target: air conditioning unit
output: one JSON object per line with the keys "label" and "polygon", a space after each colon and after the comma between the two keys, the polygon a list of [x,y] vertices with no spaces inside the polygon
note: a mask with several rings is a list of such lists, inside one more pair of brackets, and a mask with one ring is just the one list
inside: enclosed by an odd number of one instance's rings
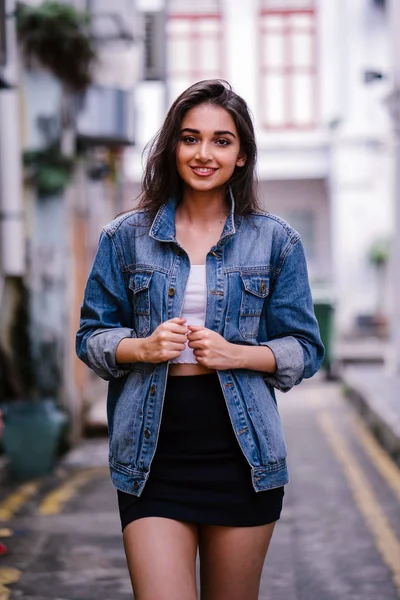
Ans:
{"label": "air conditioning unit", "polygon": [[135,140],[135,128],[133,91],[97,86],[92,86],[86,92],[83,104],[80,108],[77,119],[77,132],[79,141],[85,145],[133,145]]}

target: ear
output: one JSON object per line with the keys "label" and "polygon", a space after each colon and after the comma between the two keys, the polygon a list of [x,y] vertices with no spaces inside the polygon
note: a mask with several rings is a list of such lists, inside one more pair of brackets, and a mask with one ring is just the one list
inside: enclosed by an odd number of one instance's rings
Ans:
{"label": "ear", "polygon": [[245,164],[247,160],[247,155],[245,154],[240,154],[236,162],[236,166],[241,167],[243,167]]}

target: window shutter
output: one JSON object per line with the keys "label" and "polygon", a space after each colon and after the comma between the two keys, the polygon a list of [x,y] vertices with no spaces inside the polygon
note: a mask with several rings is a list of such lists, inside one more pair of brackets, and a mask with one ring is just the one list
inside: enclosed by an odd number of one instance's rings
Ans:
{"label": "window shutter", "polygon": [[145,41],[144,44],[144,80],[165,80],[165,13],[162,11],[143,12]]}
{"label": "window shutter", "polygon": [[0,67],[6,65],[6,17],[5,0],[0,0]]}

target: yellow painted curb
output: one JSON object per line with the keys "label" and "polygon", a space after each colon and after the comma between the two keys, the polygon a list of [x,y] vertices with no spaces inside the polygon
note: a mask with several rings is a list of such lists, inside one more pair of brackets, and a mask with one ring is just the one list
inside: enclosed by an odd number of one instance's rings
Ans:
{"label": "yellow painted curb", "polygon": [[68,501],[75,495],[78,490],[95,477],[104,476],[109,473],[108,468],[104,467],[88,469],[79,472],[71,476],[71,478],[62,484],[47,495],[40,504],[38,508],[38,513],[42,515],[52,515],[59,514]]}
{"label": "yellow painted curb", "polygon": [[42,480],[31,481],[20,486],[0,503],[0,521],[9,521],[31,497],[37,493]]}
{"label": "yellow painted curb", "polygon": [[0,538],[3,537],[11,537],[13,534],[12,530],[8,528],[0,528]]}
{"label": "yellow painted curb", "polygon": [[355,502],[375,542],[377,548],[383,560],[390,569],[395,586],[400,595],[400,543],[385,514],[359,463],[349,449],[345,440],[337,428],[331,415],[326,412],[322,412],[317,415],[318,423],[325,435],[331,449],[343,471]]}
{"label": "yellow painted curb", "polygon": [[357,414],[352,413],[350,417],[350,422],[355,434],[356,439],[360,442],[369,458],[377,470],[385,480],[400,501],[400,470],[396,463],[391,458],[380,445],[371,432],[367,428]]}
{"label": "yellow painted curb", "polygon": [[0,567],[0,600],[9,600],[11,591],[4,586],[10,584],[17,582],[21,576],[21,572],[17,569],[8,567]]}
{"label": "yellow painted curb", "polygon": [[2,585],[0,583],[0,600],[9,600],[11,592],[11,591],[6,588]]}
{"label": "yellow painted curb", "polygon": [[16,582],[20,579],[21,575],[21,571],[15,568],[9,567],[0,567],[0,584],[5,585],[11,584]]}

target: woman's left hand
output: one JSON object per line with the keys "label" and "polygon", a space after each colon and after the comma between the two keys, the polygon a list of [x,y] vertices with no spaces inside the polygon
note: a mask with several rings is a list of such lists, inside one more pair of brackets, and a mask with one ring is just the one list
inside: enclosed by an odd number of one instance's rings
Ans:
{"label": "woman's left hand", "polygon": [[193,349],[197,362],[202,365],[210,369],[223,370],[235,368],[235,358],[234,351],[236,346],[224,339],[221,335],[214,331],[204,327],[192,325],[188,325],[189,332],[187,336],[189,347]]}

